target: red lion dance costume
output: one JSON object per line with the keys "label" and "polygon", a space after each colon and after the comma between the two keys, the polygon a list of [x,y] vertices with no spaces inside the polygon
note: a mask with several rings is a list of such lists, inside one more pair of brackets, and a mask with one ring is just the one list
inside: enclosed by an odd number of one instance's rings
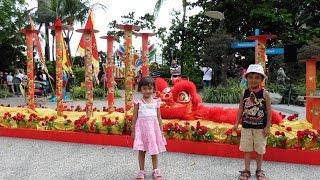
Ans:
{"label": "red lion dance costume", "polygon": [[[161,78],[158,78],[155,80],[156,84],[156,93],[157,97],[161,98],[162,102],[160,110],[163,119],[175,119],[188,120],[203,119],[213,121],[213,122],[234,124],[237,116],[238,108],[209,107],[203,105],[201,98],[197,92],[195,84],[193,82],[186,80],[179,80],[170,88],[165,80]],[[273,110],[272,113],[272,124],[279,124],[283,119],[279,113]]]}

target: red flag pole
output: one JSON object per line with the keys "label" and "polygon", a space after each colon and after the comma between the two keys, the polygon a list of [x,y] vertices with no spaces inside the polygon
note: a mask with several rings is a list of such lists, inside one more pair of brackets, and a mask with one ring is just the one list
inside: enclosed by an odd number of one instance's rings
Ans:
{"label": "red flag pole", "polygon": [[91,27],[87,28],[87,27],[84,29],[80,29],[76,30],[76,31],[84,34],[85,44],[85,54],[84,58],[85,62],[85,77],[86,95],[86,113],[87,117],[92,117],[93,115],[93,77],[92,58],[92,37],[93,33],[95,33],[99,32]]}
{"label": "red flag pole", "polygon": [[115,82],[113,74],[113,70],[115,67],[115,66],[112,55],[113,55],[113,42],[116,38],[116,36],[109,35],[108,36],[104,36],[100,37],[103,39],[107,39],[107,59],[106,70],[105,72],[107,76],[107,84],[108,92],[107,99],[108,105],[107,103],[108,110],[112,112],[115,108],[114,104],[115,86]]}
{"label": "red flag pole", "polygon": [[[246,38],[249,40],[253,40],[257,41],[255,49],[255,64],[260,64],[264,69],[266,72],[266,43],[268,39],[274,39],[278,37],[275,35],[257,35],[255,36],[250,36]],[[265,87],[265,80],[262,84],[263,87]]]}
{"label": "red flag pole", "polygon": [[134,72],[133,59],[133,55],[131,51],[132,49],[132,31],[135,30],[139,30],[140,28],[139,26],[131,25],[117,25],[117,28],[124,30],[125,46],[125,53],[124,57],[125,65],[125,114],[127,114],[129,110],[133,107],[133,94],[134,86],[133,88],[134,78]]}
{"label": "red flag pole", "polygon": [[63,94],[63,78],[62,80],[63,72],[62,62],[63,58],[63,44],[64,42],[62,32],[63,29],[72,29],[72,27],[66,25],[62,25],[61,19],[57,18],[54,23],[54,26],[49,28],[55,30],[56,46],[56,89],[57,109],[57,115],[62,117],[64,109]]}
{"label": "red flag pole", "polygon": [[155,34],[156,33],[142,32],[140,33],[133,33],[137,36],[141,36],[142,38],[142,59],[143,63],[142,70],[142,77],[150,76],[149,75],[149,64],[148,60],[149,62],[148,56],[149,52],[148,45],[148,40],[149,36],[154,36]]}
{"label": "red flag pole", "polygon": [[35,110],[35,106],[34,89],[35,88],[34,81],[34,68],[33,49],[33,34],[38,32],[29,27],[30,28],[23,29],[22,32],[24,33],[26,37],[27,55],[27,67],[28,85],[28,108],[34,111]]}

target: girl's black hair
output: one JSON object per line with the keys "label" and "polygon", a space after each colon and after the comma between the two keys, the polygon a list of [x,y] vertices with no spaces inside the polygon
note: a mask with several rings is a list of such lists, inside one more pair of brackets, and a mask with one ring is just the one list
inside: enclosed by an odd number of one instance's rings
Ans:
{"label": "girl's black hair", "polygon": [[145,76],[147,77],[144,77],[139,81],[138,86],[138,91],[141,91],[141,87],[144,86],[152,86],[154,89],[155,91],[155,83],[154,79],[150,76]]}

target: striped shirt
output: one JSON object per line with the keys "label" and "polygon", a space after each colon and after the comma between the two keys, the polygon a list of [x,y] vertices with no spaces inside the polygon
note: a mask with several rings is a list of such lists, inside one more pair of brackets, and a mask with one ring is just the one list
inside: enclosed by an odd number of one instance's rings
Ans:
{"label": "striped shirt", "polygon": [[158,70],[154,70],[153,72],[152,70],[151,76],[154,78],[156,78],[161,76],[161,72]]}

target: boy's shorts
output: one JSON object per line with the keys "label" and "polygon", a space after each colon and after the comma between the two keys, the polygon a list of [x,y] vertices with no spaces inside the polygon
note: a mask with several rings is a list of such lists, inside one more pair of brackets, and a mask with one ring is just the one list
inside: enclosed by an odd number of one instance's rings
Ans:
{"label": "boy's shorts", "polygon": [[259,154],[265,154],[267,138],[264,136],[263,129],[262,129],[243,128],[242,127],[241,134],[240,145],[239,150],[245,152],[250,152],[254,151],[258,153]]}

